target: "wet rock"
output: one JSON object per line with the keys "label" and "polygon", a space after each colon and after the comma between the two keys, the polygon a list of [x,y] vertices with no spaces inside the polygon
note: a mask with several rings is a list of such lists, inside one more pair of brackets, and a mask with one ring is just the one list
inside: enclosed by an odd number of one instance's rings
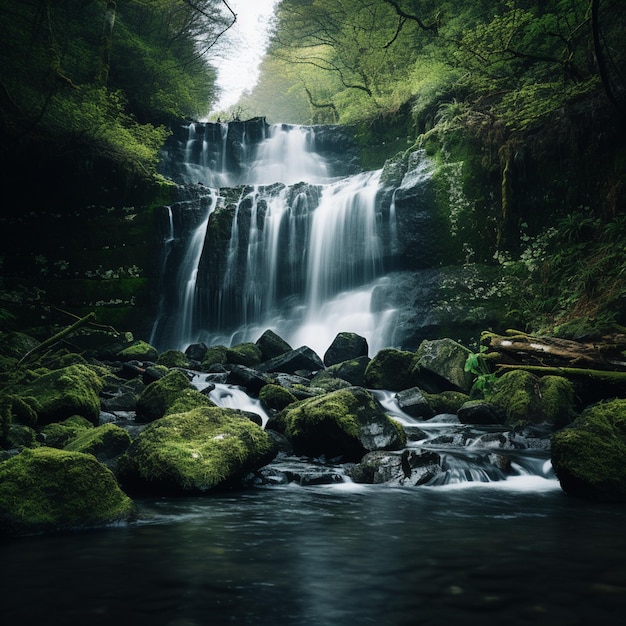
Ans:
{"label": "wet rock", "polygon": [[324,369],[324,364],[318,355],[306,345],[273,358],[260,364],[256,369],[262,372],[281,372],[289,374],[294,374],[300,370],[311,372],[315,372]]}
{"label": "wet rock", "polygon": [[505,420],[505,415],[493,404],[483,400],[471,400],[466,402],[459,408],[458,413],[459,420],[463,423],[468,424],[503,424]]}
{"label": "wet rock", "polygon": [[193,343],[189,345],[186,349],[184,353],[190,361],[197,362],[201,363],[203,361],[207,351],[208,347],[205,343],[199,342],[201,343]]}
{"label": "wet rock", "polygon": [[268,464],[277,455],[277,447],[272,438],[258,425],[243,417],[239,411],[217,407],[201,407],[188,412],[168,416],[150,424],[133,442],[127,452],[118,461],[118,475],[121,483],[129,490],[161,494],[200,494],[223,488],[240,485],[247,475]]}
{"label": "wet rock", "polygon": [[617,399],[590,406],[568,427],[553,434],[551,442],[551,461],[562,489],[568,494],[592,500],[626,502],[626,465],[623,460],[626,456],[626,399]]}
{"label": "wet rock", "polygon": [[419,381],[418,385],[428,391],[434,393],[446,391],[458,391],[469,394],[475,377],[472,373],[465,371],[464,367],[468,356],[472,354],[470,350],[448,338],[431,341],[427,340],[422,341],[416,353],[416,358],[413,368],[413,376]]}
{"label": "wet rock", "polygon": [[417,387],[413,387],[397,393],[395,397],[399,408],[412,417],[427,419],[434,417],[435,413],[432,407],[425,397],[421,390]]}
{"label": "wet rock", "polygon": [[342,332],[337,334],[324,355],[323,361],[326,366],[329,366],[361,357],[368,357],[368,347],[367,340],[363,337],[351,332]]}
{"label": "wet rock", "polygon": [[137,401],[136,409],[138,421],[147,422],[161,418],[182,392],[191,389],[191,384],[186,374],[179,370],[172,370],[164,377],[148,385],[141,394]]}
{"label": "wet rock", "polygon": [[383,483],[397,486],[425,484],[441,472],[440,457],[436,452],[425,450],[411,450],[399,452],[373,451],[366,454],[359,463],[351,468],[348,473],[355,483],[379,484]]}
{"label": "wet rock", "polygon": [[413,368],[415,357],[415,353],[391,348],[386,348],[379,351],[372,359],[367,366],[365,376],[367,387],[374,389],[384,389],[394,391],[399,391],[414,386],[414,379],[411,372]]}
{"label": "wet rock", "polygon": [[261,352],[262,357],[262,361],[266,361],[282,355],[292,350],[292,347],[278,335],[269,329],[268,329],[257,339],[256,344]]}
{"label": "wet rock", "polygon": [[43,447],[26,451],[0,464],[0,533],[4,535],[30,534],[93,527],[131,519],[135,513],[134,503],[120,488],[113,473],[91,455]]}
{"label": "wet rock", "polygon": [[230,369],[226,381],[230,384],[238,385],[245,388],[249,392],[254,395],[258,395],[263,387],[273,382],[271,377],[254,369],[240,365],[233,365]]}
{"label": "wet rock", "polygon": [[357,387],[351,387],[299,402],[294,408],[289,407],[281,414],[285,425],[284,433],[291,441],[296,453],[312,457],[341,458],[345,461],[358,461],[366,452],[379,449],[393,450],[403,447],[406,442],[406,436],[401,426],[387,416],[381,406],[367,390]]}

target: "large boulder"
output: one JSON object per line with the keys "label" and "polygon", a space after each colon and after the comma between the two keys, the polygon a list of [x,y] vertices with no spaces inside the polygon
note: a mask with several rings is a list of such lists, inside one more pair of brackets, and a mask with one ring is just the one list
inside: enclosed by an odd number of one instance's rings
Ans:
{"label": "large boulder", "polygon": [[248,342],[244,343],[238,344],[226,350],[226,362],[247,367],[254,367],[260,363],[262,359],[262,354],[260,348],[254,343]]}
{"label": "large boulder", "polygon": [[425,450],[414,450],[406,449],[401,452],[397,451],[375,451],[367,453],[359,463],[350,468],[348,474],[355,483],[377,484],[383,483],[393,486],[423,485],[442,472],[440,455],[433,451]]}
{"label": "large boulder", "polygon": [[159,356],[157,349],[143,341],[139,340],[127,347],[117,353],[117,358],[122,361],[130,361],[153,362],[157,360]]}
{"label": "large boulder", "polygon": [[365,338],[355,333],[349,332],[339,332],[332,342],[324,355],[323,361],[326,366],[331,366],[345,361],[368,356],[368,344]]}
{"label": "large boulder", "polygon": [[37,415],[37,421],[40,425],[63,420],[74,415],[80,415],[92,423],[97,425],[100,412],[100,403],[99,394],[104,384],[102,378],[89,367],[82,364],[77,364],[40,374],[27,385],[21,386],[15,395],[25,401]]}
{"label": "large boulder", "polygon": [[292,348],[288,343],[275,333],[268,328],[257,340],[256,343],[261,352],[263,362],[276,357],[292,350]]}
{"label": "large boulder", "polygon": [[551,441],[551,457],[554,470],[564,491],[568,494],[594,500],[626,502],[626,412],[626,399],[617,399],[594,405],[585,409],[571,425],[555,433]]}
{"label": "large boulder", "polygon": [[468,356],[472,354],[470,350],[449,338],[442,339],[422,341],[416,353],[416,358],[413,368],[413,374],[420,387],[427,391],[434,393],[445,391],[458,391],[469,394],[473,383],[474,375],[464,369]]}
{"label": "large boulder", "polygon": [[120,488],[113,473],[91,455],[43,447],[32,450],[25,450],[18,455],[0,463],[0,534],[16,535],[38,533],[99,526],[131,519],[134,514],[134,503]]}
{"label": "large boulder", "polygon": [[295,453],[313,457],[340,458],[344,461],[359,461],[367,452],[375,450],[394,450],[402,448],[406,443],[406,436],[401,426],[389,418],[371,393],[361,387],[351,387],[302,401],[286,409],[281,415],[284,426],[284,434],[291,440]]}
{"label": "large boulder", "polygon": [[399,391],[414,386],[414,380],[412,372],[416,355],[412,352],[400,350],[393,348],[386,348],[379,351],[368,364],[365,373],[365,379],[368,387],[374,389],[384,389],[392,391]]}
{"label": "large boulder", "polygon": [[166,416],[147,426],[118,461],[118,477],[125,488],[136,491],[160,494],[201,494],[221,488],[238,486],[247,475],[270,462],[277,453],[275,443],[267,433],[237,410],[217,407],[201,407],[187,412]]}
{"label": "large boulder", "polygon": [[324,364],[319,356],[310,348],[306,345],[273,358],[260,364],[256,369],[262,372],[281,372],[289,374],[295,374],[300,371],[309,372],[315,372],[324,369]]}
{"label": "large boulder", "polygon": [[138,421],[147,422],[161,418],[183,392],[192,388],[190,381],[186,374],[179,370],[173,370],[161,378],[149,384],[142,392],[137,401],[136,410],[136,416]]}
{"label": "large boulder", "polygon": [[104,462],[113,459],[124,453],[131,443],[131,438],[128,432],[124,429],[112,423],[109,423],[93,428],[85,430],[72,440],[65,445],[64,449],[68,451],[79,452],[94,455],[99,461]]}
{"label": "large boulder", "polygon": [[551,376],[539,377],[523,370],[513,370],[498,378],[492,391],[488,394],[486,399],[505,415],[505,423],[509,426],[532,424],[549,423],[559,427],[566,425],[571,420],[574,404],[574,391],[573,384],[565,378],[557,376]]}

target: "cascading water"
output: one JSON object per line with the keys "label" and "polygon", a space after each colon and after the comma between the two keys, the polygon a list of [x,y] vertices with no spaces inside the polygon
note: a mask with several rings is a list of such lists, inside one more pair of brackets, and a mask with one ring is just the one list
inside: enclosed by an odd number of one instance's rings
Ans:
{"label": "cascading water", "polygon": [[393,246],[388,235],[396,230],[390,223],[390,206],[382,206],[379,197],[381,171],[351,174],[339,158],[328,158],[317,150],[316,128],[283,125],[255,127],[224,124],[190,125],[178,175],[186,184],[201,184],[212,190],[211,209],[186,242],[186,249],[175,277],[180,295],[170,304],[168,328],[154,333],[154,341],[161,347],[184,349],[191,343],[226,344],[253,341],[269,327],[295,347],[307,345],[321,355],[340,331],[353,331],[365,336],[372,352],[388,344],[392,310],[371,311],[371,293],[383,275],[386,255]]}

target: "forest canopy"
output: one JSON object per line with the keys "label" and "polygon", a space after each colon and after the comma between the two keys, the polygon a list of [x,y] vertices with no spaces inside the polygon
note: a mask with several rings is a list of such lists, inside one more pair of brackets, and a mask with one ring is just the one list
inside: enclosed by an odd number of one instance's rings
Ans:
{"label": "forest canopy", "polygon": [[263,114],[285,121],[304,123],[323,121],[353,123],[393,113],[404,106],[410,106],[415,117],[424,120],[435,115],[437,106],[444,102],[458,105],[441,114],[454,117],[468,110],[496,116],[513,129],[528,128],[565,103],[599,89],[601,76],[596,59],[593,12],[600,10],[603,46],[612,64],[623,68],[622,37],[624,11],[613,11],[614,0],[282,0],[279,5],[275,34],[257,86],[241,100],[240,106],[251,115]]}
{"label": "forest canopy", "polygon": [[225,0],[129,0],[117,3],[110,0],[0,0],[1,63],[0,68],[0,128],[4,150],[34,138],[46,137],[62,149],[79,149],[122,162],[129,168],[149,170],[154,167],[167,132],[165,125],[171,120],[205,115],[216,98],[216,71],[211,62],[211,51],[216,41],[234,22],[235,16]]}

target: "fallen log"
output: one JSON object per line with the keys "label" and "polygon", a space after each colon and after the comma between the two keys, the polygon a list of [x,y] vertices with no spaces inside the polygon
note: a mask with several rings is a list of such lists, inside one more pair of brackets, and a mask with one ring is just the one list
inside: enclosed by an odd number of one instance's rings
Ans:
{"label": "fallen log", "polygon": [[626,359],[623,352],[626,347],[626,337],[619,335],[612,338],[605,338],[600,342],[581,342],[553,337],[538,337],[515,331],[508,331],[506,336],[486,332],[481,335],[481,347],[486,354],[495,353],[501,356],[494,359],[499,366],[498,360],[504,361],[503,365],[531,365],[542,367],[588,368],[598,370],[626,371]]}

